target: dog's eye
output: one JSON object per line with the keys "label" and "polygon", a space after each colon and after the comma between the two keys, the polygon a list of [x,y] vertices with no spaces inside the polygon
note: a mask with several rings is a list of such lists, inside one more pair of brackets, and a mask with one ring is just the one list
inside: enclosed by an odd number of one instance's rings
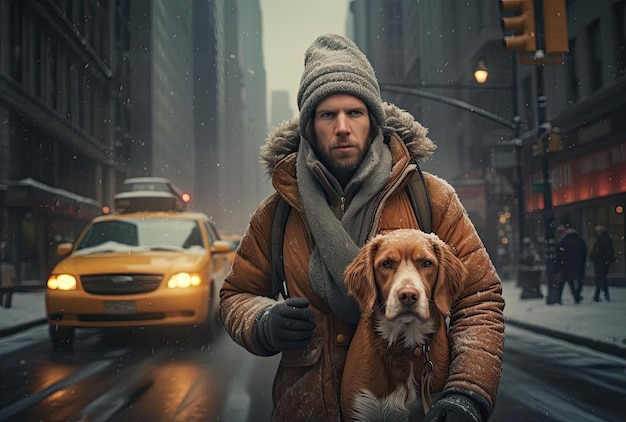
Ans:
{"label": "dog's eye", "polygon": [[392,262],[390,260],[386,260],[381,263],[381,265],[382,267],[388,269],[392,268]]}
{"label": "dog's eye", "polygon": [[423,263],[423,267],[431,267],[433,265],[431,261],[424,261]]}

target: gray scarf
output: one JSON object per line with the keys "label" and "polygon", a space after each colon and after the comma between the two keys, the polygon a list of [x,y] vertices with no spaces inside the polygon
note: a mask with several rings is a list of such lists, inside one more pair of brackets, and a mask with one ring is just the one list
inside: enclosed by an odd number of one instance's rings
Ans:
{"label": "gray scarf", "polygon": [[[296,170],[301,203],[315,243],[309,266],[309,277],[313,290],[319,295],[338,317],[345,321],[356,324],[361,316],[356,301],[348,295],[344,280],[344,270],[357,255],[360,249],[365,243],[374,218],[374,202],[388,181],[391,173],[392,161],[390,150],[383,142],[382,132],[379,130],[363,160],[344,190],[334,177],[321,163],[306,139],[301,139],[297,156]],[[332,186],[336,193],[345,198],[345,202],[348,206],[340,221],[329,205],[324,189],[326,185]]]}

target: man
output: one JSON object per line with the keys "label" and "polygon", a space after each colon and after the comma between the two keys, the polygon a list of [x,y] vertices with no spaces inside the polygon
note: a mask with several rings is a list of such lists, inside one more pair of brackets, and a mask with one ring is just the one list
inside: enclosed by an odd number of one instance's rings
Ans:
{"label": "man", "polygon": [[[352,41],[338,35],[328,34],[317,38],[305,53],[305,66],[298,94],[299,118],[283,123],[272,132],[262,150],[262,157],[277,192],[261,203],[253,215],[220,294],[220,318],[225,329],[235,341],[254,354],[268,356],[283,352],[273,388],[274,409],[272,419],[280,421],[340,421],[340,384],[347,351],[359,317],[358,304],[347,294],[342,273],[367,240],[377,234],[401,228],[419,228],[405,188],[417,166],[409,160],[423,160],[431,156],[435,148],[426,131],[412,116],[394,106],[383,103],[372,66]],[[440,178],[424,174],[431,200],[433,231],[443,240],[452,246],[470,273],[454,306],[450,321],[451,364],[450,375],[442,396],[424,420],[486,421],[492,412],[500,377],[504,337],[503,308],[500,280],[473,226],[452,187]],[[269,259],[271,255],[270,227],[280,194],[291,206],[285,231],[284,262],[289,299],[284,302],[273,300]]]}
{"label": "man", "polygon": [[604,291],[604,299],[610,302],[610,295],[608,289],[608,281],[607,279],[610,266],[615,260],[613,242],[605,227],[598,224],[595,228],[596,239],[594,244],[590,253],[590,258],[594,265],[594,276],[595,290],[593,298],[594,302],[600,302],[600,293]]}
{"label": "man", "polygon": [[558,299],[555,303],[561,304],[562,291],[565,284],[568,284],[576,304],[580,303],[582,299],[581,295],[585,272],[587,252],[587,247],[585,242],[575,229],[568,225],[565,230],[565,234],[558,244],[557,255],[557,262],[560,268],[561,278],[558,294]]}

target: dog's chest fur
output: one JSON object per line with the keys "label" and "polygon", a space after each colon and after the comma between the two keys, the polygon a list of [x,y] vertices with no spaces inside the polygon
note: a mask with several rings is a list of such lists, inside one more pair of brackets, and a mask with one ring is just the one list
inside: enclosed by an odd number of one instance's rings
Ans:
{"label": "dog's chest fur", "polygon": [[396,421],[407,420],[408,415],[412,408],[419,407],[420,387],[421,377],[425,360],[423,346],[430,338],[431,334],[435,331],[433,321],[423,323],[405,324],[400,325],[393,321],[387,321],[382,314],[377,314],[370,321],[366,330],[369,334],[369,340],[381,372],[386,375],[381,379],[378,373],[372,373],[372,377],[379,377],[376,381],[377,389],[373,391],[362,389],[354,396],[352,420],[375,421]]}

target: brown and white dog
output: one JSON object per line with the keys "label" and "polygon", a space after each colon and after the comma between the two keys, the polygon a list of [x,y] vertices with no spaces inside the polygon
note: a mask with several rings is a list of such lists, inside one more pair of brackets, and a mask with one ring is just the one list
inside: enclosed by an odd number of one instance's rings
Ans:
{"label": "brown and white dog", "polygon": [[[441,391],[446,381],[450,360],[450,353],[445,319],[450,315],[451,306],[457,295],[467,271],[450,247],[435,235],[412,229],[400,229],[372,238],[345,271],[345,281],[349,292],[358,302],[361,312],[361,318],[350,346],[345,364],[341,391],[342,413],[346,420],[374,421],[407,420],[411,409],[419,408],[423,369],[428,358],[427,371],[432,366],[429,385],[431,391]],[[430,396],[430,390],[422,393]]]}

